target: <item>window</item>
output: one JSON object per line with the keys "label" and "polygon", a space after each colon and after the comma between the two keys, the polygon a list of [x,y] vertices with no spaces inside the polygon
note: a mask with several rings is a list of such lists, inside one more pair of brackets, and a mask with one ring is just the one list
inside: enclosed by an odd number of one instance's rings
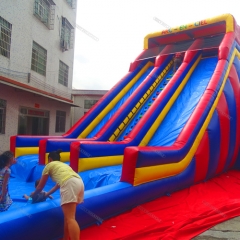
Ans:
{"label": "window", "polygon": [[0,54],[8,58],[10,58],[10,52],[11,38],[12,24],[11,24],[1,17],[0,18]]}
{"label": "window", "polygon": [[56,114],[56,123],[55,132],[65,132],[66,115],[66,112],[62,111],[58,111],[57,109]]}
{"label": "window", "polygon": [[35,0],[34,9],[34,15],[45,25],[50,29],[53,30],[54,28],[55,7],[55,3],[51,0]]}
{"label": "window", "polygon": [[73,48],[74,33],[74,29],[71,24],[70,24],[66,18],[62,17],[62,23],[61,34],[61,38],[60,43],[62,51],[65,51]]}
{"label": "window", "polygon": [[0,134],[4,134],[5,133],[5,129],[6,115],[6,100],[0,99]]}
{"label": "window", "polygon": [[66,0],[66,1],[71,8],[75,9],[76,7],[76,0]]}
{"label": "window", "polygon": [[20,107],[19,111],[18,124],[18,134],[21,135],[48,135],[49,133],[49,111],[34,108]]}
{"label": "window", "polygon": [[97,100],[84,100],[84,107],[85,109],[89,109],[99,101]]}
{"label": "window", "polygon": [[61,61],[59,61],[59,80],[58,80],[60,84],[65,85],[63,86],[68,86],[68,75],[69,67]]}
{"label": "window", "polygon": [[47,50],[46,50],[39,45],[37,43],[33,42],[32,55],[32,59],[31,68],[32,70],[37,72],[42,75],[46,76],[46,68],[47,54]]}

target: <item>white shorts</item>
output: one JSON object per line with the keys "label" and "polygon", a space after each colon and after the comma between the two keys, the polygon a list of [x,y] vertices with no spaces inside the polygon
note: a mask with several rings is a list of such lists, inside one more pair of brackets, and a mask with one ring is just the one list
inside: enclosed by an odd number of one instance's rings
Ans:
{"label": "white shorts", "polygon": [[83,202],[84,194],[84,185],[82,179],[75,177],[73,177],[65,181],[64,183],[60,188],[61,201],[61,205],[72,202],[75,203],[79,203]]}

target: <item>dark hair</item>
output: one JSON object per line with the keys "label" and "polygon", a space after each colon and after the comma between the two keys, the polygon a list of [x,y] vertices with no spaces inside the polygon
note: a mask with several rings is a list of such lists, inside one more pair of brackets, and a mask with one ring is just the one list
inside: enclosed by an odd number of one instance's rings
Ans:
{"label": "dark hair", "polygon": [[56,150],[58,151],[53,151],[48,154],[48,158],[50,158],[54,161],[60,161],[60,153],[63,151],[60,149]]}
{"label": "dark hair", "polygon": [[14,154],[10,151],[6,151],[0,155],[0,169],[2,169],[9,164],[10,161],[13,156],[14,158]]}
{"label": "dark hair", "polygon": [[40,181],[40,179],[39,179],[35,181],[35,189],[37,187]]}

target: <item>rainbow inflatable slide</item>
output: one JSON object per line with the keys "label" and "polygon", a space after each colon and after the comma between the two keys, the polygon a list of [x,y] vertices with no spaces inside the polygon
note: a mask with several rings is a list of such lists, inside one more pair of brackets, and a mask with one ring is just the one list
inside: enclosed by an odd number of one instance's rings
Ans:
{"label": "rainbow inflatable slide", "polygon": [[[41,172],[47,161],[47,155],[51,150],[63,149],[61,160],[69,164],[83,179],[86,188],[84,202],[77,207],[77,220],[82,229],[94,224],[99,224],[106,219],[151,200],[211,178],[232,168],[239,162],[240,112],[239,106],[240,54],[240,28],[231,14],[225,14],[220,16],[149,34],[144,39],[144,49],[131,65],[128,73],[82,118],[65,134],[59,137],[51,136],[12,136],[10,142],[11,148],[19,162],[13,167],[10,186],[18,185],[17,193],[13,186],[9,192],[15,203],[7,212],[0,213],[0,238],[15,240],[24,236],[24,240],[41,239],[57,239],[63,235],[63,216],[60,204],[59,193],[54,194],[54,200],[28,205],[20,196],[24,193],[30,193],[33,189],[33,182],[41,176]],[[184,52],[184,59],[177,71],[173,74],[173,57],[176,52]],[[49,189],[53,183],[49,180]]]}

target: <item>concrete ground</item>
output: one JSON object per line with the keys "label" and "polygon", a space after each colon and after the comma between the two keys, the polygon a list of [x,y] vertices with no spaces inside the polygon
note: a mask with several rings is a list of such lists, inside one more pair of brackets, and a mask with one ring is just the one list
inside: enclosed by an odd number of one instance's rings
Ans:
{"label": "concrete ground", "polygon": [[240,238],[240,217],[235,217],[237,218],[234,218],[219,224],[210,229],[196,237],[191,240],[239,240]]}

